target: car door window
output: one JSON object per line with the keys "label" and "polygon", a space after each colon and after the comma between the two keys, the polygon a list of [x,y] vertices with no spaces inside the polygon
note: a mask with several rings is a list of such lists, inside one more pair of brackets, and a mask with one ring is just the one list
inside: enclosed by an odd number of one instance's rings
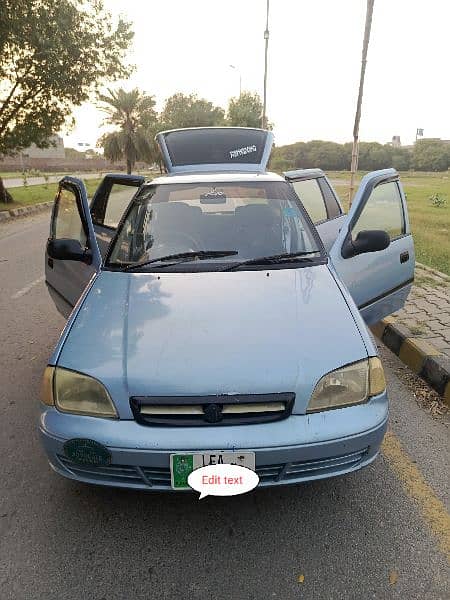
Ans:
{"label": "car door window", "polygon": [[360,231],[367,230],[382,230],[388,232],[392,241],[405,233],[405,219],[403,211],[402,202],[397,182],[388,182],[375,187],[363,208],[355,224],[352,229],[352,236],[354,239]]}
{"label": "car door window", "polygon": [[317,179],[304,179],[306,180],[294,181],[292,183],[295,191],[309,215],[314,224],[324,221],[328,218],[325,204],[321,189],[320,188]]}
{"label": "car door window", "polygon": [[116,228],[131,199],[145,180],[144,176],[134,175],[109,174],[103,179],[93,197],[90,208],[92,219],[96,233],[98,233],[100,227],[110,231],[110,237]]}
{"label": "car door window", "polygon": [[136,192],[136,187],[127,185],[117,184],[113,184],[108,200],[106,204],[103,225],[112,228],[116,228],[130,201]]}
{"label": "car door window", "polygon": [[334,219],[342,214],[342,210],[332,189],[325,177],[322,177],[317,180],[319,184],[321,190],[325,201],[328,219]]}
{"label": "car door window", "polygon": [[75,192],[70,189],[65,188],[61,188],[56,201],[55,210],[52,223],[52,237],[55,239],[74,239],[79,241],[82,247],[86,247],[87,237],[80,216],[76,198]]}

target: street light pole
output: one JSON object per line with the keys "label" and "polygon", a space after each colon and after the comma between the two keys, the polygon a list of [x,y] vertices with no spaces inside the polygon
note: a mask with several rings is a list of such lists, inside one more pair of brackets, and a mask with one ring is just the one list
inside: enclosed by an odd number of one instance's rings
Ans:
{"label": "street light pole", "polygon": [[266,27],[264,32],[265,46],[265,58],[264,77],[263,100],[262,128],[267,128],[267,119],[266,115],[267,103],[267,77],[268,55],[269,29],[269,0],[267,0],[266,9]]}
{"label": "street light pole", "polygon": [[361,115],[361,109],[365,74],[367,59],[367,54],[370,37],[374,0],[367,0],[367,5],[365,29],[363,41],[362,58],[359,89],[357,103],[353,133],[353,141],[351,165],[350,185],[349,194],[349,204],[351,205],[353,197],[355,175],[358,167],[359,143],[359,127]]}

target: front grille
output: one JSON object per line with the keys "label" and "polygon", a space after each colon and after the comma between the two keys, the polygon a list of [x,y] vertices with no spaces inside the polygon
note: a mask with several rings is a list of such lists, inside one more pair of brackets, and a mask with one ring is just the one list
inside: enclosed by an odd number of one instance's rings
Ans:
{"label": "front grille", "polygon": [[291,414],[295,399],[295,393],[277,393],[273,394],[245,394],[206,396],[134,397],[130,398],[130,404],[135,420],[144,425],[161,426],[198,426],[250,424],[270,422],[286,418]]}
{"label": "front grille", "polygon": [[[100,483],[130,487],[165,489],[171,489],[171,480],[170,469],[165,467],[146,467],[115,465],[103,466],[79,465],[72,462],[64,456],[58,455],[58,459],[65,468],[81,479],[94,483]],[[337,475],[348,471],[357,466],[368,452],[368,448],[360,451],[344,455],[319,460],[273,464],[274,465],[257,465],[255,470],[259,477],[261,486],[285,482],[300,482],[307,479],[312,479],[329,475]]]}
{"label": "front grille", "polygon": [[152,485],[159,485],[164,486],[170,488],[171,484],[171,478],[170,469],[168,468],[143,467],[143,471],[146,477]]}

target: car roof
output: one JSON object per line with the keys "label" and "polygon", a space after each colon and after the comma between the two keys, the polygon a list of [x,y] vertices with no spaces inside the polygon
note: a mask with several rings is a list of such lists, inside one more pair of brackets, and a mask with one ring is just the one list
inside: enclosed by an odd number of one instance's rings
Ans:
{"label": "car roof", "polygon": [[199,172],[193,173],[166,175],[144,182],[147,184],[157,185],[172,184],[202,183],[211,183],[246,182],[282,182],[286,181],[283,177],[275,173],[267,172],[262,173],[236,172]]}

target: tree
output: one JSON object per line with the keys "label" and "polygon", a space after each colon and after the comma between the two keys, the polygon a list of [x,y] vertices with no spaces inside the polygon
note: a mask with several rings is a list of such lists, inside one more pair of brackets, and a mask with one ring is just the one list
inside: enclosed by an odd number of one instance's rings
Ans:
{"label": "tree", "polygon": [[261,122],[263,107],[260,97],[257,93],[252,93],[247,91],[243,91],[238,98],[231,98],[229,102],[227,114],[227,123],[232,126],[251,127],[257,128],[261,126]]}
{"label": "tree", "polygon": [[358,165],[361,170],[369,170],[367,171],[382,169],[391,166],[392,162],[391,155],[393,147],[375,142],[361,142],[359,145],[359,154]]}
{"label": "tree", "polygon": [[215,106],[210,102],[205,99],[199,98],[194,94],[186,95],[182,93],[177,93],[167,99],[160,117],[162,128],[171,129],[190,127],[199,127],[220,125],[224,124],[224,111],[221,107]]}
{"label": "tree", "polygon": [[130,70],[124,63],[125,55],[133,36],[129,23],[121,19],[113,26],[111,15],[104,9],[102,0],[2,0],[0,11],[0,155],[14,154],[34,142],[38,147],[48,147],[50,136],[61,128],[71,114],[73,106],[81,104],[107,80],[113,80],[127,76]]}
{"label": "tree", "polygon": [[437,139],[424,139],[416,141],[413,151],[413,165],[415,169],[422,171],[443,171],[448,169],[450,165],[450,148],[444,141]]}
{"label": "tree", "polygon": [[[347,170],[350,166],[352,154],[352,143],[340,144],[326,141],[314,140],[307,142],[299,142],[274,148],[271,159],[271,167],[279,171],[284,170],[319,167],[325,170]],[[401,147],[394,147],[389,144],[380,144],[376,142],[361,142],[359,153],[359,168],[364,171],[370,171],[384,168],[393,167],[401,171],[408,170],[411,164],[412,154],[409,148]]]}
{"label": "tree", "polygon": [[344,145],[326,141],[316,140],[305,142],[299,142],[292,144],[275,148],[272,154],[271,165],[278,170],[277,165],[281,166],[283,170],[319,167],[318,168],[334,170],[340,170],[348,167],[350,163],[351,151],[351,144],[349,149]]}
{"label": "tree", "polygon": [[3,181],[3,180],[0,176],[0,202],[5,203],[11,203],[13,202],[13,198],[6,188],[5,187]]}
{"label": "tree", "polygon": [[127,166],[127,173],[130,174],[137,160],[142,160],[152,164],[156,159],[155,148],[153,142],[153,128],[157,121],[157,114],[154,109],[155,103],[154,97],[147,95],[136,88],[129,92],[121,88],[117,91],[108,90],[109,95],[100,95],[99,99],[105,104],[101,107],[108,115],[106,122],[119,128],[118,130],[104,135],[99,141],[99,145],[103,147],[105,157],[114,162],[121,159],[125,158]]}
{"label": "tree", "polygon": [[307,143],[308,168],[313,168],[315,167],[332,170],[340,170],[345,168],[346,164],[346,156],[342,145],[334,142],[323,141],[316,140]]}
{"label": "tree", "polygon": [[410,168],[411,160],[411,153],[409,149],[403,148],[394,148],[392,154],[392,160],[391,158],[392,167],[399,171],[406,171]]}

